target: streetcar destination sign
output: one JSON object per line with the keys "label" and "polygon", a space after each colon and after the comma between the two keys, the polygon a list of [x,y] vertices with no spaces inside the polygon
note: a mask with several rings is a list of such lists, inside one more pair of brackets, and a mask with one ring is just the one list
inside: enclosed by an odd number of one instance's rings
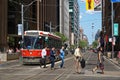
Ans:
{"label": "streetcar destination sign", "polygon": [[116,2],[120,2],[120,0],[111,0],[111,2],[115,3]]}

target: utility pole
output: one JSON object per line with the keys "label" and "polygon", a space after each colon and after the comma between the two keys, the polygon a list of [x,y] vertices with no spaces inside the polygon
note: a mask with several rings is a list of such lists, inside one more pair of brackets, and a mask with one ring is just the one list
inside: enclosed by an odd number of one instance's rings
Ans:
{"label": "utility pole", "polygon": [[51,25],[51,21],[50,24],[50,34],[51,32],[51,28],[52,30]]}
{"label": "utility pole", "polygon": [[113,38],[114,40],[113,29],[113,21],[114,23],[113,16],[114,18],[113,13],[113,2],[111,2],[111,16],[112,28],[111,27],[112,31],[111,29],[112,33],[112,58],[114,58],[114,48],[113,41],[114,41]]}
{"label": "utility pole", "polygon": [[21,8],[21,17],[22,29],[22,42],[24,39],[24,15],[23,11],[24,5],[22,3]]}
{"label": "utility pole", "polygon": [[93,40],[94,36],[94,30],[93,32],[94,27],[94,23],[92,23],[92,43],[94,39]]}
{"label": "utility pole", "polygon": [[40,8],[39,4],[39,0],[37,0],[37,30],[39,30],[39,16],[40,18],[39,13],[39,6]]}

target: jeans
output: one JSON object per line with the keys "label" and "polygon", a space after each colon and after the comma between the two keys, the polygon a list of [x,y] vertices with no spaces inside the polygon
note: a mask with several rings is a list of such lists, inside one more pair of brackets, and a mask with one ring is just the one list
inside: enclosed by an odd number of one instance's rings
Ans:
{"label": "jeans", "polygon": [[43,64],[45,69],[46,65],[46,57],[42,58],[40,60],[40,68]]}
{"label": "jeans", "polygon": [[51,59],[51,68],[54,68],[54,63],[55,61],[54,60],[56,59],[52,58]]}
{"label": "jeans", "polygon": [[63,68],[64,62],[64,58],[61,58],[61,62],[62,61],[60,65],[60,68]]}

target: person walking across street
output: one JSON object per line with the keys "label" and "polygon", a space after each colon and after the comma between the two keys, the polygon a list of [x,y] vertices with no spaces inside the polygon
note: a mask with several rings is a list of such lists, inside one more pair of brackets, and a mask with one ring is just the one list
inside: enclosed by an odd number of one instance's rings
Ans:
{"label": "person walking across street", "polygon": [[76,48],[74,53],[75,61],[75,67],[76,73],[80,73],[81,71],[81,67],[80,60],[82,60],[82,53],[80,49],[80,47]]}
{"label": "person walking across street", "polygon": [[55,56],[56,55],[55,52],[55,47],[52,47],[51,51],[50,52],[50,56],[51,66],[51,70],[54,70]]}
{"label": "person walking across street", "polygon": [[64,46],[62,46],[62,48],[60,50],[60,54],[59,54],[61,61],[60,68],[63,68],[64,62],[65,53],[64,50]]}
{"label": "person walking across street", "polygon": [[41,55],[42,57],[40,61],[40,68],[42,63],[44,64],[44,66],[43,68],[46,68],[46,59],[47,51],[47,47],[43,48],[45,49],[42,49]]}
{"label": "person walking across street", "polygon": [[92,69],[93,74],[99,67],[102,71],[101,74],[104,74],[104,60],[102,51],[102,47],[101,46],[98,50],[97,63],[96,67]]}

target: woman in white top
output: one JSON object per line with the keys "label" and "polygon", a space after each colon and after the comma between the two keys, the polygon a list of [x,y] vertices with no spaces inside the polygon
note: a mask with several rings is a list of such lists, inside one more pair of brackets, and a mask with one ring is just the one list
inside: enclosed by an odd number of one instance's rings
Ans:
{"label": "woman in white top", "polygon": [[75,61],[75,68],[77,73],[80,73],[81,70],[81,66],[80,61],[82,58],[82,54],[79,46],[78,48],[76,48],[74,53]]}

